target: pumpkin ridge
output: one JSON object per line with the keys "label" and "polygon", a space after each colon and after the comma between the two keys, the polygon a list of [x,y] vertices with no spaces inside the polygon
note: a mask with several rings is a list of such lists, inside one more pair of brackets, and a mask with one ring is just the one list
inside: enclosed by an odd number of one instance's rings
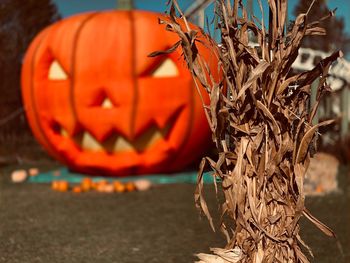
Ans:
{"label": "pumpkin ridge", "polygon": [[72,46],[73,46],[72,50],[71,59],[71,66],[70,70],[71,70],[70,74],[71,78],[70,85],[70,96],[69,98],[71,103],[72,109],[72,113],[73,117],[77,123],[77,113],[74,92],[75,88],[75,72],[76,56],[76,52],[78,44],[80,34],[86,23],[99,14],[98,12],[94,12],[94,13],[89,14],[81,23],[75,33]]}
{"label": "pumpkin ridge", "polygon": [[[195,100],[194,95],[195,95],[194,91],[195,88],[193,84],[191,85],[190,94],[190,99],[189,106],[190,114],[186,131],[185,135],[183,136],[183,140],[179,147],[176,155],[174,155],[174,159],[173,159],[172,163],[177,163],[177,159],[182,158],[182,155],[185,150],[189,140],[190,140],[193,128],[195,115],[194,106],[195,108]],[[176,169],[176,167],[172,167],[171,169]]]}
{"label": "pumpkin ridge", "polygon": [[53,144],[50,142],[48,137],[44,131],[44,130],[40,121],[39,120],[37,103],[35,97],[34,91],[35,87],[34,82],[35,76],[34,71],[35,73],[35,64],[38,54],[39,48],[40,50],[42,44],[46,38],[48,33],[46,31],[35,48],[33,53],[32,56],[30,66],[30,98],[32,106],[33,114],[35,123],[41,136],[44,138],[44,142],[50,154],[56,158],[61,161],[63,161],[63,159],[59,156],[60,155],[55,153]]}
{"label": "pumpkin ridge", "polygon": [[131,31],[130,29],[131,35],[131,51],[132,49],[131,56],[131,62],[132,78],[133,82],[134,94],[132,102],[131,122],[130,123],[130,132],[131,138],[135,138],[135,124],[137,111],[137,107],[139,99],[139,91],[138,78],[136,70],[136,33],[134,17],[134,12],[132,11],[128,11],[128,13],[130,21]]}

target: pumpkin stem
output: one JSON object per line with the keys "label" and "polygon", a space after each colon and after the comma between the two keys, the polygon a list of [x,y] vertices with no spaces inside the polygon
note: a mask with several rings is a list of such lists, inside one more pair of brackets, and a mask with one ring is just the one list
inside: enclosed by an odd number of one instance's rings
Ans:
{"label": "pumpkin stem", "polygon": [[117,9],[122,10],[133,10],[134,8],[134,1],[132,0],[117,0]]}

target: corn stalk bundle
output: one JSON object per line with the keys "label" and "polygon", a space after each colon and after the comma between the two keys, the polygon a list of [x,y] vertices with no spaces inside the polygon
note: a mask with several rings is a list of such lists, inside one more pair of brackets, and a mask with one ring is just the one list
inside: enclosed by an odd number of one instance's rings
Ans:
{"label": "corn stalk bundle", "polygon": [[[201,39],[205,33],[192,30],[175,1],[171,5],[168,19],[160,21],[166,25],[166,29],[177,34],[181,40],[165,53],[172,51],[181,44],[184,58],[196,82],[201,84],[210,97],[210,103],[204,107],[218,152],[217,160],[206,157],[201,162],[195,196],[196,204],[206,216],[214,230],[212,218],[204,198],[203,187],[203,172],[206,166],[211,167],[215,181],[220,181],[225,200],[221,204],[221,230],[227,238],[227,244],[224,250],[214,249],[215,256],[207,262],[309,262],[307,257],[303,254],[301,246],[305,247],[312,255],[311,251],[301,239],[299,221],[302,216],[306,217],[328,236],[335,236],[332,230],[311,215],[304,205],[305,198],[303,182],[319,127],[333,122],[327,121],[314,125],[312,121],[321,98],[330,88],[327,82],[327,75],[332,62],[342,55],[340,51],[336,52],[319,62],[312,70],[292,75],[291,66],[297,57],[302,38],[307,35],[323,35],[326,31],[320,27],[320,21],[333,15],[333,11],[319,21],[309,22],[307,13],[297,16],[294,24],[286,31],[287,0],[268,0],[269,8],[269,29],[265,28],[265,22],[254,17],[250,20],[241,1],[232,1],[217,0],[215,13],[221,33],[221,41],[219,45],[207,35],[205,42]],[[218,70],[222,77],[219,81],[214,78],[209,66],[198,51],[197,45],[205,43],[219,62]],[[316,103],[310,106],[311,84],[319,78]],[[249,42],[251,33],[257,40],[257,44],[254,48]],[[262,17],[264,17],[262,5],[259,0]],[[165,52],[154,52],[153,56]],[[215,261],[218,257],[221,261]]]}

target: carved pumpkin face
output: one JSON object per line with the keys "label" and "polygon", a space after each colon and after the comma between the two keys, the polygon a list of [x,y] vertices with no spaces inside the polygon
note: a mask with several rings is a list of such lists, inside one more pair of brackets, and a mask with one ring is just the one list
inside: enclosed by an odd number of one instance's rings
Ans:
{"label": "carved pumpkin face", "polygon": [[106,12],[82,14],[63,20],[47,28],[36,37],[26,54],[22,71],[22,92],[29,122],[35,136],[52,155],[74,169],[83,172],[116,175],[168,172],[181,169],[202,155],[210,140],[210,133],[200,100],[191,77],[178,52],[154,58],[146,57],[152,51],[169,49],[178,39],[175,34],[165,31],[163,26],[158,24],[159,14],[137,11],[110,11]]}

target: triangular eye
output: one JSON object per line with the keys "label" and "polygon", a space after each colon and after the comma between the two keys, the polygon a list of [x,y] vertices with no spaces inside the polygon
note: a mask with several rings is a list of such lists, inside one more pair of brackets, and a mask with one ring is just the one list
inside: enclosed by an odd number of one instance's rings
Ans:
{"label": "triangular eye", "polygon": [[68,75],[67,74],[61,66],[57,60],[55,60],[51,63],[48,74],[48,79],[51,80],[64,80],[68,79]]}
{"label": "triangular eye", "polygon": [[177,67],[175,63],[170,59],[168,58],[165,60],[153,71],[152,76],[156,78],[170,77],[174,77],[179,75],[179,72]]}

